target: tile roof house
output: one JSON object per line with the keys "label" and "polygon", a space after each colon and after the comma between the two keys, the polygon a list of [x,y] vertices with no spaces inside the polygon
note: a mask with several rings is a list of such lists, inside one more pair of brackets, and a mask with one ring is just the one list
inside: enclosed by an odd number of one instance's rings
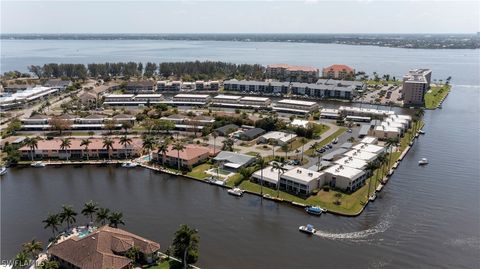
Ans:
{"label": "tile roof house", "polygon": [[346,65],[339,64],[335,64],[330,66],[323,68],[322,72],[322,76],[325,78],[344,79],[353,79],[355,75],[355,69]]}
{"label": "tile roof house", "polygon": [[54,260],[59,261],[61,268],[102,269],[117,269],[130,268],[132,261],[124,255],[131,247],[137,247],[144,257],[146,261],[151,261],[153,254],[160,249],[160,245],[157,243],[134,234],[120,229],[107,226],[103,226],[96,231],[82,238],[75,236],[59,243],[53,245],[47,250],[47,254]]}
{"label": "tile roof house", "polygon": [[[180,160],[180,166],[188,168],[192,168],[195,165],[205,161],[212,155],[212,151],[207,147],[191,144],[186,144],[184,150],[177,152],[177,150],[173,149],[173,146],[169,146],[169,150],[165,154],[165,163],[171,166],[177,166]],[[153,152],[153,158],[161,163],[163,158],[164,157],[162,153],[158,154],[157,152]]]}

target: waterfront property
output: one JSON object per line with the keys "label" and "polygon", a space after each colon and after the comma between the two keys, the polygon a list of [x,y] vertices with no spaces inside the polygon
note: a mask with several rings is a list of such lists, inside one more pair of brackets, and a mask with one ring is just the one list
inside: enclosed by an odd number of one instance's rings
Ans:
{"label": "waterfront property", "polygon": [[20,119],[22,124],[21,129],[27,131],[41,131],[54,130],[52,121],[60,121],[64,123],[62,127],[66,130],[100,130],[106,128],[107,123],[117,129],[121,128],[123,123],[133,124],[135,120],[135,117],[131,115],[119,114],[112,117],[98,114],[92,114],[85,117],[79,117],[66,114],[59,116],[52,116],[37,114],[27,118]]}
{"label": "waterfront property", "polygon": [[220,168],[227,170],[234,171],[238,171],[242,168],[246,167],[251,164],[255,161],[255,157],[248,155],[233,152],[227,151],[221,151],[213,160],[220,165]]}
{"label": "waterfront property", "polygon": [[339,64],[335,64],[330,66],[329,66],[322,69],[322,76],[323,78],[344,79],[354,79],[355,77],[355,69],[346,65]]}
{"label": "waterfront property", "polygon": [[241,80],[232,79],[224,81],[224,89],[227,91],[236,91],[244,93],[250,92],[254,92],[270,94],[286,94],[288,93],[290,82],[267,81],[263,81]]}
{"label": "waterfront property", "polygon": [[179,106],[184,105],[201,105],[201,106],[205,105],[209,103],[211,99],[211,96],[207,94],[178,94],[176,95],[175,95],[170,103],[170,104]]}
{"label": "waterfront property", "polygon": [[21,91],[8,95],[0,97],[0,109],[7,110],[21,107],[27,104],[38,100],[47,98],[52,95],[58,92],[60,90],[57,88],[39,86],[31,88],[27,88],[26,90]]}
{"label": "waterfront property", "polygon": [[178,114],[174,114],[167,117],[163,117],[160,119],[173,122],[175,125],[175,129],[180,130],[188,131],[192,131],[195,132],[203,129],[205,125],[211,124],[215,121],[214,118],[206,116],[192,116],[192,117],[184,115]]}
{"label": "waterfront property", "polygon": [[317,189],[324,184],[324,173],[310,170],[300,167],[296,167],[280,175],[280,189],[284,190],[288,192],[293,193],[297,195],[307,195],[312,194],[313,190]]}
{"label": "waterfront property", "polygon": [[364,183],[367,178],[367,174],[365,171],[347,166],[339,164],[335,165],[330,167],[324,170],[325,176],[325,181],[331,186],[342,190],[348,192],[352,192],[364,185]]}
{"label": "waterfront property", "polygon": [[377,154],[362,150],[358,149],[354,149],[344,153],[345,156],[363,160],[367,162],[371,162],[375,160],[377,158]]}
{"label": "waterfront property", "polygon": [[271,65],[268,65],[266,71],[266,76],[269,78],[276,79],[282,81],[299,82],[303,82],[310,83],[314,82],[318,79],[319,75],[319,71],[317,68],[305,66],[296,66],[285,64],[275,64]]}
{"label": "waterfront property", "polygon": [[314,111],[319,109],[319,106],[317,102],[307,101],[288,99],[284,99],[275,103],[272,108],[276,111],[283,112],[293,113],[306,114]]}
{"label": "waterfront property", "polygon": [[53,260],[59,262],[61,268],[69,268],[92,269],[96,268],[125,269],[132,267],[133,261],[127,257],[127,253],[134,248],[137,249],[140,255],[139,259],[146,263],[150,263],[154,260],[156,252],[160,250],[160,244],[121,229],[104,226],[95,231],[82,237],[80,236],[73,236],[63,241],[54,244],[48,248],[47,255]]}
{"label": "waterfront property", "polygon": [[402,98],[405,106],[423,106],[425,102],[425,95],[430,87],[431,77],[432,71],[429,69],[415,69],[409,71],[403,78]]}
{"label": "waterfront property", "polygon": [[120,144],[120,140],[117,138],[112,138],[112,147],[107,149],[104,145],[103,139],[97,138],[90,138],[90,143],[87,150],[82,144],[82,139],[71,138],[69,147],[62,148],[62,139],[44,140],[38,140],[37,148],[32,151],[30,147],[24,146],[19,149],[22,159],[28,160],[32,158],[32,153],[34,159],[77,159],[94,158],[99,159],[114,158],[137,157],[141,155],[142,149],[142,143],[141,139],[133,138],[131,143],[126,145]]}
{"label": "waterfront property", "polygon": [[334,163],[337,164],[353,168],[361,170],[364,170],[367,166],[368,162],[364,160],[356,158],[345,156],[335,161]]}
{"label": "waterfront property", "polygon": [[[251,176],[252,179],[256,182],[260,184],[260,183],[263,178],[263,186],[264,186],[277,189],[278,184],[280,175],[279,175],[278,171],[273,168],[274,167],[270,165],[262,169],[255,171]],[[283,167],[286,168],[287,170],[287,167]]]}
{"label": "waterfront property", "polygon": [[296,134],[292,133],[288,133],[277,131],[271,131],[259,137],[257,141],[260,143],[269,143],[273,142],[281,146],[289,143],[293,141],[297,136]]}
{"label": "waterfront property", "polygon": [[371,144],[364,143],[360,143],[354,146],[353,145],[353,149],[360,150],[376,154],[378,155],[379,154],[385,152],[385,148],[383,147]]}
{"label": "waterfront property", "polygon": [[176,150],[170,145],[167,152],[165,154],[156,152],[152,152],[153,159],[157,160],[160,163],[164,163],[172,167],[177,167],[179,162],[182,168],[190,169],[194,166],[204,162],[213,154],[210,148],[202,146],[191,144],[187,144],[183,150],[179,151]]}
{"label": "waterfront property", "polygon": [[347,116],[349,115],[356,116],[368,116],[370,117],[381,118],[396,114],[394,113],[396,112],[389,110],[381,110],[369,108],[354,107],[344,106],[340,106],[338,109],[339,112]]}

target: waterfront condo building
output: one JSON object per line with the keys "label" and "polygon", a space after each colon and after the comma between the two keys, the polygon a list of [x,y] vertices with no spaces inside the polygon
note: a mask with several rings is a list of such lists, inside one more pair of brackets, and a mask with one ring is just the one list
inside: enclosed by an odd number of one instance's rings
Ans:
{"label": "waterfront condo building", "polygon": [[367,178],[367,173],[362,170],[340,164],[336,164],[328,168],[323,171],[325,174],[325,181],[332,187],[341,189],[348,192],[352,192],[364,185],[364,183]]}
{"label": "waterfront condo building", "polygon": [[156,160],[160,163],[164,163],[172,167],[176,167],[180,161],[180,167],[191,169],[195,165],[199,164],[207,160],[211,154],[211,150],[209,148],[201,146],[191,144],[187,144],[183,150],[179,151],[173,149],[173,146],[169,146],[168,151],[164,154],[154,151],[152,155],[154,160]]}
{"label": "waterfront condo building", "polygon": [[138,94],[139,93],[151,93],[155,92],[156,88],[155,86],[156,86],[154,81],[129,81],[125,86],[125,92]]}
{"label": "waterfront condo building", "polygon": [[307,101],[288,99],[284,99],[275,103],[272,108],[273,110],[281,112],[286,112],[304,114],[312,112],[319,109],[319,106],[317,102]]}
{"label": "waterfront condo building", "polygon": [[296,82],[314,83],[318,79],[319,75],[319,71],[317,68],[304,66],[294,66],[286,64],[276,64],[272,65],[268,65],[266,70],[266,74],[267,78],[276,79],[281,81]]}
{"label": "waterfront condo building", "polygon": [[353,80],[355,77],[355,69],[346,65],[336,64],[323,68],[322,73],[322,78],[338,79]]}
{"label": "waterfront condo building", "polygon": [[323,172],[318,172],[310,170],[300,167],[296,167],[284,173],[280,176],[279,188],[288,192],[301,195],[307,195],[312,194],[313,190],[317,189],[324,184],[324,178],[325,176]]}
{"label": "waterfront condo building", "polygon": [[405,106],[420,106],[424,105],[424,97],[426,93],[430,87],[431,75],[432,71],[429,69],[415,69],[408,72],[403,78],[402,98]]}

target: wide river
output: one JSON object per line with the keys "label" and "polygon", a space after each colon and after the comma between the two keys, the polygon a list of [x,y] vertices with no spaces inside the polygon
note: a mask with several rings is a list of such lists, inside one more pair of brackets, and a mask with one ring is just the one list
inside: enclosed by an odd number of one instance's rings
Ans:
{"label": "wide river", "polygon": [[[400,76],[409,69],[418,67],[433,68],[433,77],[440,80],[452,75],[453,89],[444,104],[442,110],[425,111],[426,134],[419,139],[375,202],[370,204],[361,216],[354,218],[339,217],[328,214],[318,217],[307,216],[302,210],[265,201],[261,202],[258,197],[247,195],[240,199],[229,196],[223,189],[177,177],[168,176],[141,169],[127,170],[111,167],[92,166],[34,169],[11,169],[1,180],[1,259],[11,258],[19,249],[20,244],[35,237],[45,242],[50,235],[41,222],[48,214],[57,212],[62,204],[73,204],[78,211],[86,200],[95,200],[103,206],[122,211],[125,217],[126,229],[160,242],[164,251],[171,242],[173,233],[183,222],[199,229],[201,238],[199,266],[208,268],[478,268],[480,261],[480,176],[479,168],[480,122],[479,50],[415,50],[318,44],[211,42],[155,41],[2,41],[1,72],[12,69],[25,70],[26,65],[53,62],[68,62],[143,61],[218,60],[242,63],[286,63],[322,66],[334,63],[345,63],[370,73],[374,71]],[[318,236],[309,237],[298,232],[298,225],[313,223],[320,231]],[[429,166],[419,167],[416,161],[425,156],[430,160]]]}

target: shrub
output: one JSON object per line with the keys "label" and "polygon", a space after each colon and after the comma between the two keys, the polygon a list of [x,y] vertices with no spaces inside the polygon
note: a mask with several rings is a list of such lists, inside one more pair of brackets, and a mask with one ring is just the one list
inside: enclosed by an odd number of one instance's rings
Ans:
{"label": "shrub", "polygon": [[324,185],[322,189],[324,190],[322,191],[329,192],[330,188],[328,185],[325,185],[325,187]]}

